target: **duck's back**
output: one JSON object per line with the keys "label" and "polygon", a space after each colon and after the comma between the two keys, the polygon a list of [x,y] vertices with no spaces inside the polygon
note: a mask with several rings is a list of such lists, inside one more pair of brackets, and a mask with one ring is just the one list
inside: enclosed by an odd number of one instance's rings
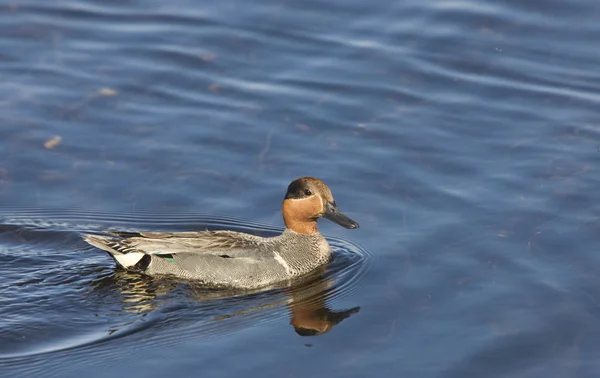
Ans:
{"label": "duck's back", "polygon": [[[286,230],[279,237],[265,238],[229,231],[186,232],[176,233],[143,233],[135,234],[115,233],[120,239],[114,238],[90,236],[85,240],[107,251],[125,268],[140,271],[150,275],[169,275],[199,281],[208,285],[218,287],[230,287],[251,289],[266,286],[302,275],[329,261],[329,246],[321,234],[305,235]],[[139,255],[130,266],[122,263],[131,255]]]}

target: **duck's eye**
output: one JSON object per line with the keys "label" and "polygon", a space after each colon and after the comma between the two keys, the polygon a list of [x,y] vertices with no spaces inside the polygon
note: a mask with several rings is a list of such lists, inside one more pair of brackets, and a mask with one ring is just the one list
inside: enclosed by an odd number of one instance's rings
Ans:
{"label": "duck's eye", "polygon": [[308,196],[312,195],[312,193],[310,189],[304,189],[304,194]]}

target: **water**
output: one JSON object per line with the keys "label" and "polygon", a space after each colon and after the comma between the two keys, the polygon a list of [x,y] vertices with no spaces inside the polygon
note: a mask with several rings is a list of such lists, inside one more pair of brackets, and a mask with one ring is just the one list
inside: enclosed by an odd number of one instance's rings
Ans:
{"label": "water", "polygon": [[[162,376],[170,375],[297,377],[417,376],[422,377],[594,377],[600,370],[600,305],[598,239],[600,140],[599,123],[600,3],[594,1],[488,2],[299,1],[250,3],[239,0],[208,2],[10,0],[0,3],[0,309],[0,371],[3,376],[54,377]],[[288,182],[304,174],[320,177],[329,184],[340,208],[362,226],[356,231],[323,221],[319,227],[337,249],[333,265],[296,287],[228,298],[182,283],[156,281],[118,271],[107,255],[84,244],[79,232],[108,230],[190,230],[221,225],[271,235],[281,229],[280,205]]]}

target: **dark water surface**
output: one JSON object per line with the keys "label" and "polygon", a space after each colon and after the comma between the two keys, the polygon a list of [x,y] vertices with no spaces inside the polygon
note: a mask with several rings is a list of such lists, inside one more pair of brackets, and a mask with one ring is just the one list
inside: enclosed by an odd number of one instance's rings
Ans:
{"label": "dark water surface", "polygon": [[[9,377],[232,376],[289,377],[596,377],[600,372],[600,151],[600,1],[321,1],[73,1],[11,0],[0,3],[0,375]],[[293,288],[229,297],[184,283],[155,280],[116,270],[109,256],[81,242],[79,232],[111,230],[187,230],[220,226],[269,235],[281,231],[281,201],[289,181],[304,174],[320,177],[330,185],[339,207],[362,226],[351,231],[323,221],[321,227],[337,252],[331,265]]]}

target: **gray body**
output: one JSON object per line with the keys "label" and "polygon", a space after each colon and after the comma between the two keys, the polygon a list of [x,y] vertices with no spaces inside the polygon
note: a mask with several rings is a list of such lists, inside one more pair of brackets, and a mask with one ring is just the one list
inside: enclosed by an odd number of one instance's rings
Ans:
{"label": "gray body", "polygon": [[119,265],[127,269],[142,272],[149,275],[167,275],[199,281],[208,286],[251,290],[281,283],[308,273],[328,262],[330,258],[330,246],[317,229],[317,219],[324,217],[344,227],[352,229],[360,227],[357,223],[340,212],[327,185],[319,179],[312,177],[302,177],[290,182],[282,206],[282,212],[286,228],[281,235],[268,239],[244,233],[229,231],[180,232],[174,233],[152,232],[129,233],[117,232],[109,236],[84,235],[84,239],[89,243],[110,253]]}
{"label": "gray body", "polygon": [[330,258],[330,246],[321,234],[302,234],[286,229],[280,236],[264,238],[248,234],[230,231],[218,231],[163,233],[114,233],[110,236],[85,235],[85,241],[110,253],[117,263],[126,269],[138,271],[150,275],[168,275],[198,281],[209,286],[248,289],[253,289],[271,285],[303,275],[328,262]]}

